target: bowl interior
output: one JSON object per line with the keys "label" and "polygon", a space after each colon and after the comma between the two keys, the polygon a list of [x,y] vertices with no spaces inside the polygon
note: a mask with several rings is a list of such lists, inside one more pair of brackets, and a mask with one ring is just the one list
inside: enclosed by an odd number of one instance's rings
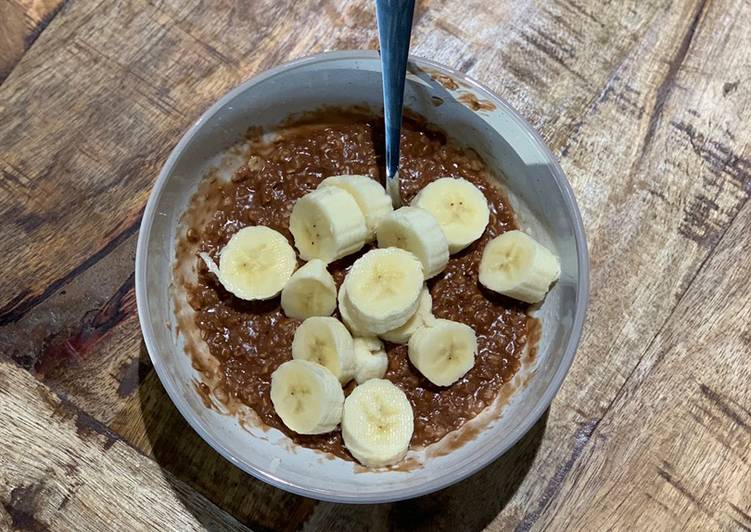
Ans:
{"label": "bowl interior", "polygon": [[243,137],[249,126],[273,127],[293,114],[330,106],[364,105],[376,109],[382,108],[378,55],[370,52],[336,52],[296,61],[249,80],[223,97],[191,128],[172,153],[160,175],[145,212],[137,253],[137,290],[139,314],[148,350],[161,380],[178,409],[205,440],[238,467],[281,488],[315,498],[345,502],[379,502],[416,496],[449,485],[480,469],[514,444],[532,425],[549,405],[571,362],[579,338],[586,302],[586,250],[578,210],[562,172],[539,138],[507,105],[472,81],[432,63],[414,58],[405,91],[405,105],[445,130],[453,140],[477,150],[502,179],[523,228],[559,254],[562,270],[561,277],[536,313],[542,320],[542,337],[535,362],[524,371],[525,380],[501,412],[471,441],[443,456],[413,453],[420,466],[403,471],[365,472],[351,463],[295,446],[278,431],[240,426],[235,418],[206,408],[192,384],[197,377],[176,330],[170,292],[171,272],[178,221],[212,160]]}

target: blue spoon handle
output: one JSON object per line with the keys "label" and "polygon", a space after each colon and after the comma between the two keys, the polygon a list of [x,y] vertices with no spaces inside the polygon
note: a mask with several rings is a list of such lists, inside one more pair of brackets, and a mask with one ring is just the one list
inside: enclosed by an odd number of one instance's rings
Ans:
{"label": "blue spoon handle", "polygon": [[376,15],[379,33],[383,85],[385,133],[386,169],[386,188],[397,208],[401,205],[398,170],[399,160],[400,130],[402,115],[405,80],[415,0],[376,0]]}

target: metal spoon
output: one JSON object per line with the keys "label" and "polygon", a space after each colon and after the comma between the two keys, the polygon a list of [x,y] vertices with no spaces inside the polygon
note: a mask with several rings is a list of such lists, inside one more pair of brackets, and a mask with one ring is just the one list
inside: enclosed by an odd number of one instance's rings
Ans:
{"label": "metal spoon", "polygon": [[404,90],[409,46],[415,0],[376,0],[376,16],[379,33],[383,86],[384,108],[386,165],[386,190],[390,195],[395,207],[401,207],[398,170],[399,164],[400,130],[402,115]]}

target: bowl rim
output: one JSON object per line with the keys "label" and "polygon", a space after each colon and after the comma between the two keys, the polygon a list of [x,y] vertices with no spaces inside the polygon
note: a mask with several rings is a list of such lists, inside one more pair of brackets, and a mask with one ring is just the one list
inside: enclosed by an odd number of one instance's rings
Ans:
{"label": "bowl rim", "polygon": [[589,296],[589,260],[583,221],[570,184],[558,162],[541,137],[506,101],[474,79],[451,68],[427,59],[410,55],[409,62],[449,76],[482,94],[507,113],[515,123],[529,135],[544,155],[573,218],[576,253],[579,269],[574,316],[571,332],[561,361],[552,379],[530,414],[514,428],[505,444],[482,456],[481,460],[471,462],[459,475],[438,477],[425,484],[362,496],[355,494],[333,495],[329,492],[323,492],[286,480],[239,460],[195,419],[177,389],[172,386],[165,367],[155,352],[153,323],[150,319],[146,278],[147,248],[158,202],[168,177],[190,141],[203,126],[230,101],[253,86],[288,70],[311,64],[344,60],[371,60],[379,58],[378,52],[365,50],[341,50],[320,53],[292,60],[250,77],[226,93],[213,104],[190,126],[170,153],[153,186],[142,217],[137,244],[135,264],[135,287],[139,320],[145,344],[153,366],[170,399],[183,417],[200,437],[228,461],[250,475],[273,486],[295,494],[328,502],[366,504],[390,502],[412,498],[431,493],[459,482],[476,473],[504,454],[526,434],[550,406],[572,364],[582,333]]}

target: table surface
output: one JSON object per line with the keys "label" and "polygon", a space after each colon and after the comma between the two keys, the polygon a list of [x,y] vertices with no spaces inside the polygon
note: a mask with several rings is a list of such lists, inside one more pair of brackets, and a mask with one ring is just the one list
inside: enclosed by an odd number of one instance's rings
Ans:
{"label": "table surface", "polygon": [[193,529],[404,528],[460,530],[601,529],[751,529],[751,146],[751,3],[747,0],[639,0],[608,2],[589,0],[419,0],[412,51],[470,74],[509,101],[541,134],[559,159],[575,190],[586,226],[591,254],[591,301],[581,346],[566,381],[546,415],[515,448],[480,473],[439,493],[395,504],[345,506],[304,499],[267,486],[228,464],[194,433],[171,404],[149,363],[136,317],[133,265],[139,221],[156,174],[182,133],[218,97],[247,77],[290,59],[331,49],[376,48],[373,3],[365,0],[258,0],[251,2],[176,0],[0,0],[0,254],[3,258],[0,293],[0,528],[38,529]]}

